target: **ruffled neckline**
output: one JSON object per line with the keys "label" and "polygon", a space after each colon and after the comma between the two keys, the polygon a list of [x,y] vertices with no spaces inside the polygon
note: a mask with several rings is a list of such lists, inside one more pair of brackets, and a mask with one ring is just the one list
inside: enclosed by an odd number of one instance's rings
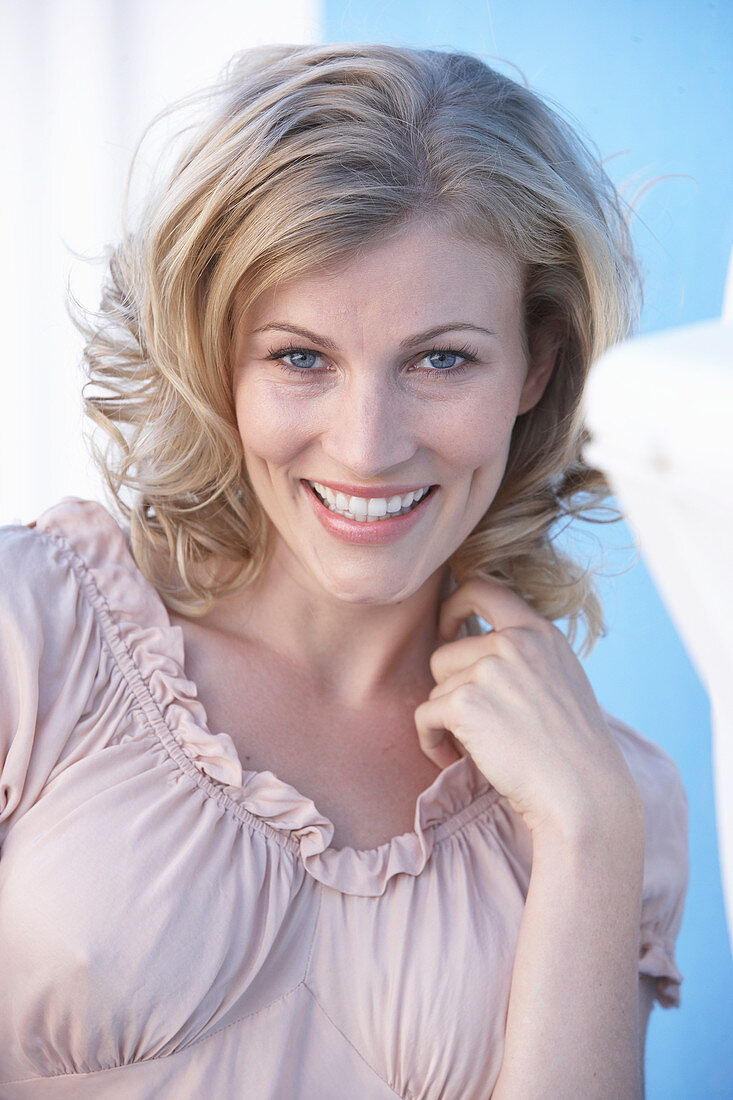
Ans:
{"label": "ruffled neckline", "polygon": [[434,848],[436,830],[467,810],[479,797],[489,805],[498,795],[467,754],[441,771],[416,800],[413,831],[394,837],[373,849],[330,848],[335,826],[308,797],[270,771],[251,771],[244,769],[232,738],[226,732],[212,733],[195,685],[186,675],[183,631],[172,624],[166,607],[154,586],[144,577],[133,558],[125,532],[101,503],[68,497],[40,516],[36,528],[64,539],[80,557],[105,603],[124,645],[166,727],[196,769],[220,785],[229,797],[296,849],[307,873],[323,884],[346,893],[368,896],[381,896],[391,878],[399,874],[420,875]]}

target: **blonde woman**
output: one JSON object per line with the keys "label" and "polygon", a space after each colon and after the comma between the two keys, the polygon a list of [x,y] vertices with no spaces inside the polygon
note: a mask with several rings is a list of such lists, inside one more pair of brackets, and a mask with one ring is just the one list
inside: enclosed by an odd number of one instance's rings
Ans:
{"label": "blonde woman", "polygon": [[96,445],[116,518],[96,502],[66,499],[31,524],[2,531],[0,870],[0,1092],[4,1098],[222,1098],[328,1100],[638,1097],[642,1093],[643,1038],[651,1003],[677,1004],[680,976],[673,959],[686,882],[686,801],[675,764],[655,745],[600,709],[571,645],[583,623],[587,649],[601,632],[602,613],[587,569],[562,554],[554,537],[567,517],[591,514],[608,491],[600,473],[583,462],[582,388],[593,359],[632,327],[637,276],[620,202],[600,167],[562,120],[531,92],[466,54],[344,45],[261,49],[236,57],[174,166],[112,256],[102,310],[89,330],[87,408],[109,446]]}

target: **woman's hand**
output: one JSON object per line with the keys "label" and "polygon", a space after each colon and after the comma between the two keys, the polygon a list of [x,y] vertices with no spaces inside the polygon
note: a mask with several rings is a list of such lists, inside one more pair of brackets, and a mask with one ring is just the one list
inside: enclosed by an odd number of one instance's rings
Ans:
{"label": "woman's hand", "polygon": [[454,744],[461,743],[490,782],[523,817],[532,833],[532,870],[516,949],[507,1015],[503,1063],[492,1096],[503,1099],[532,1096],[639,1097],[637,1000],[643,857],[643,811],[636,786],[581,667],[564,635],[501,583],[474,580],[457,589],[441,606],[440,635],[450,640],[468,614],[476,613],[494,627],[490,634],[447,642],[434,652],[430,665],[437,685],[414,713],[421,746],[428,757],[444,767],[458,758]]}
{"label": "woman's hand", "polygon": [[475,579],[459,587],[441,606],[439,625],[441,638],[452,639],[463,621],[474,612],[494,627],[489,634],[450,641],[434,651],[430,666],[436,685],[414,714],[421,747],[429,758],[443,768],[460,758],[453,737],[463,745],[483,774],[523,817],[535,837],[539,831],[577,837],[602,821],[607,827],[617,820],[638,820],[642,806],[634,781],[618,746],[605,721],[587,677],[563,633],[528,606],[526,602],[501,583]]}

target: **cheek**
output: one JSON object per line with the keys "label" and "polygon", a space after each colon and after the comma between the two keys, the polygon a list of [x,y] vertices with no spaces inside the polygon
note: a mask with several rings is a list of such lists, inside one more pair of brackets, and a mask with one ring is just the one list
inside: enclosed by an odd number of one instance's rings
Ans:
{"label": "cheek", "polygon": [[235,408],[238,427],[248,468],[257,460],[275,466],[287,464],[307,445],[313,434],[313,426],[305,409],[292,407],[290,403],[275,399],[262,388],[240,386],[235,392]]}
{"label": "cheek", "polygon": [[493,470],[499,465],[503,471],[509,448],[513,426],[516,418],[516,406],[511,395],[494,394],[490,395],[478,395],[470,400],[463,401],[453,411],[451,416],[436,423],[434,438],[441,452],[453,466],[475,470],[485,466]]}

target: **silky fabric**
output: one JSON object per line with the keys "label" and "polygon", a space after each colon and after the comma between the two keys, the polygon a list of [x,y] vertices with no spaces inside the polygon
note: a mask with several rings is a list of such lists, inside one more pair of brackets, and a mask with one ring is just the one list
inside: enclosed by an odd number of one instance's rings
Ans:
{"label": "silky fabric", "polygon": [[[185,672],[182,631],[171,625],[164,603],[134,563],[125,533],[101,504],[69,498],[47,511],[35,525],[2,528],[0,537],[0,1098],[14,1100],[137,1098],[231,1100],[384,1100],[483,1100],[490,1096],[500,1067],[513,961],[530,873],[532,844],[524,823],[467,756],[446,767],[417,799],[413,830],[371,850],[332,849],[333,825],[308,797],[270,772],[246,771],[227,732],[210,732],[204,710]],[[639,971],[654,977],[661,1004],[678,1004],[681,977],[673,957],[687,880],[686,799],[676,766],[662,750],[613,717],[607,716],[646,804],[646,849]]]}

